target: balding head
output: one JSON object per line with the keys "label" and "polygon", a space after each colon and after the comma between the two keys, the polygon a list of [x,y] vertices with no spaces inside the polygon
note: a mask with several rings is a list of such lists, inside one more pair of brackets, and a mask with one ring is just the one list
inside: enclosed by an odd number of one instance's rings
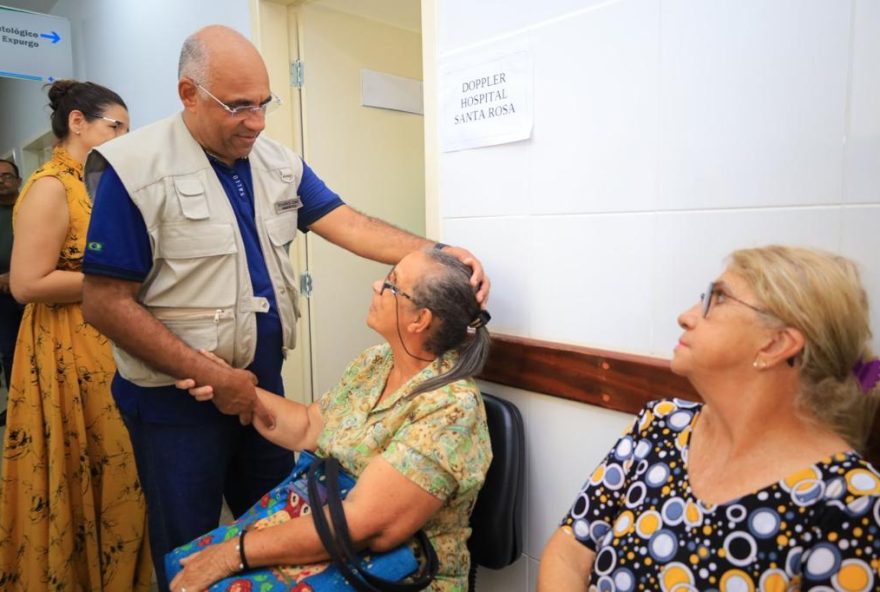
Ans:
{"label": "balding head", "polygon": [[[185,40],[180,53],[178,73],[179,78],[188,78],[202,84],[209,84],[216,72],[211,68],[234,63],[246,67],[266,69],[262,58],[254,45],[243,35],[231,28],[221,25],[210,25],[195,32]],[[229,58],[234,58],[234,62],[230,62]]]}
{"label": "balding head", "polygon": [[178,92],[184,107],[183,117],[185,125],[195,140],[206,150],[228,164],[248,156],[259,135],[265,127],[265,112],[259,106],[267,105],[272,99],[267,69],[256,47],[241,34],[225,26],[213,25],[199,30],[187,39],[181,51]]}

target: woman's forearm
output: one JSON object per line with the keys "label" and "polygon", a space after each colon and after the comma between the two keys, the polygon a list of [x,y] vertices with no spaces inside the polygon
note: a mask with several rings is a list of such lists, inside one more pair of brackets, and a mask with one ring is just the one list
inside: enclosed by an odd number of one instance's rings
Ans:
{"label": "woman's forearm", "polygon": [[[318,535],[311,515],[303,515],[285,523],[261,530],[249,531],[246,536],[245,545],[246,558],[251,567],[278,565],[300,565],[328,561],[329,557]],[[329,516],[325,508],[325,515]]]}
{"label": "woman's forearm", "polygon": [[255,416],[254,425],[261,435],[276,445],[292,450],[314,449],[317,440],[317,436],[323,426],[320,414],[316,404],[307,406],[274,394],[257,387],[257,393],[260,400],[273,416],[276,424],[271,428]]}
{"label": "woman's forearm", "polygon": [[[376,551],[387,551],[405,541],[428,521],[443,504],[441,500],[428,493],[381,458],[373,459],[358,478],[357,483],[342,503],[354,552],[368,548]],[[261,530],[249,530],[244,537],[244,553],[247,564],[251,567],[278,565],[303,565],[326,561],[329,557],[316,531],[312,514],[305,514],[281,523],[265,527]],[[178,574],[173,583],[189,588],[191,582],[203,581],[209,584],[235,572],[240,560],[234,539],[230,539],[183,560],[186,574]],[[330,521],[328,508],[321,508],[325,515]],[[283,405],[272,404],[276,411]],[[319,409],[314,402],[309,408]]]}
{"label": "woman's forearm", "polygon": [[[246,557],[250,566],[306,564],[328,561],[330,558],[317,532],[312,515],[306,514],[284,523],[261,530],[250,531],[246,536]],[[349,529],[353,550],[357,552],[372,546],[373,541],[383,533],[374,523],[364,528],[366,520],[358,520],[355,516],[359,510],[353,508],[349,502],[343,501],[343,509]],[[387,551],[406,541],[402,537],[396,544],[373,550]],[[322,508],[328,522],[332,524],[329,508]]]}
{"label": "woman's forearm", "polygon": [[538,592],[579,592],[586,589],[590,581],[590,573],[595,557],[595,553],[579,543],[569,534],[557,529],[546,545],[540,560],[537,588]]}
{"label": "woman's forearm", "polygon": [[13,267],[10,279],[10,286],[13,297],[21,303],[73,303],[82,301],[83,273],[71,271],[54,270],[39,278],[22,278]]}

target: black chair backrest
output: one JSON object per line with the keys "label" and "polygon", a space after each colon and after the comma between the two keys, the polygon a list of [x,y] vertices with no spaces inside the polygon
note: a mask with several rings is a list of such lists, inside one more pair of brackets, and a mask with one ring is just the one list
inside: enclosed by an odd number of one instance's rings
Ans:
{"label": "black chair backrest", "polygon": [[516,406],[508,401],[484,393],[483,398],[486,410],[493,455],[493,459],[483,487],[479,494],[470,522],[472,533],[468,543],[472,563],[494,569],[499,569],[511,564],[520,558],[522,550],[522,511],[524,487],[525,438],[522,417]]}

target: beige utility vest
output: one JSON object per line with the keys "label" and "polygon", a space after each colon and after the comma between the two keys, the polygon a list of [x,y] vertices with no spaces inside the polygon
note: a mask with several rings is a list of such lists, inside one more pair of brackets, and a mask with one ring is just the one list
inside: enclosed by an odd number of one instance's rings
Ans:
{"label": "beige utility vest", "polygon": [[[254,296],[243,242],[232,206],[202,147],[192,138],[179,113],[91,150],[84,171],[91,195],[108,163],[113,167],[143,217],[152,247],[153,265],[138,294],[138,301],[171,331],[192,348],[210,350],[239,369],[253,362],[257,341],[256,313],[269,311],[269,300]],[[289,259],[289,246],[297,232],[297,210],[302,204],[297,193],[304,165],[298,155],[275,141],[259,137],[249,157],[253,181],[256,229],[273,288],[282,326],[284,348],[295,347],[295,323],[299,315],[295,273]],[[170,386],[175,380],[114,345],[113,352],[120,375],[139,386]]]}

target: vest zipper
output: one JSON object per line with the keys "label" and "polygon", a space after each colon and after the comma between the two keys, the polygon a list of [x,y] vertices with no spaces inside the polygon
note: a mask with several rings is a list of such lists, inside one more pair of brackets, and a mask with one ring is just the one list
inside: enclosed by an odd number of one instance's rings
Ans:
{"label": "vest zipper", "polygon": [[225,309],[195,308],[174,308],[162,310],[161,308],[152,310],[155,317],[160,320],[175,321],[185,321],[189,320],[212,319],[217,325],[225,317],[227,312]]}

